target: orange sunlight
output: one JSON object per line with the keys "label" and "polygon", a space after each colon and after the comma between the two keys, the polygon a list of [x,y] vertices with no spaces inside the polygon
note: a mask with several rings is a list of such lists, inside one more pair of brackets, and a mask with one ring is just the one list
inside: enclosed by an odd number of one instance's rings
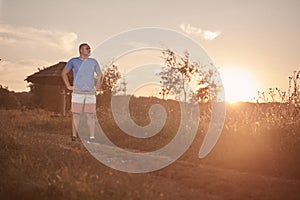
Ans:
{"label": "orange sunlight", "polygon": [[237,68],[222,68],[218,71],[220,71],[220,75],[225,89],[225,98],[227,102],[233,103],[241,101],[253,101],[253,98],[257,96],[257,93],[259,86],[258,80],[248,71],[244,69],[236,67]]}

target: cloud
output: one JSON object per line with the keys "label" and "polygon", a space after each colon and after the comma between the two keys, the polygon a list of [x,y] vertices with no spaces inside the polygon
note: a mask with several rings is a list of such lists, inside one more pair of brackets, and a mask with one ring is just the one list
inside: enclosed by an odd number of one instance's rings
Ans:
{"label": "cloud", "polygon": [[137,49],[139,48],[143,48],[149,46],[148,44],[135,41],[129,40],[125,43],[129,46]]}
{"label": "cloud", "polygon": [[202,30],[200,28],[192,26],[193,25],[187,24],[180,24],[181,31],[182,29],[185,33],[195,35],[201,34]]}
{"label": "cloud", "polygon": [[218,31],[202,30],[201,28],[193,26],[189,24],[180,24],[179,26],[181,30],[185,32],[186,34],[194,36],[199,36],[204,39],[207,40],[212,40],[219,36],[221,33],[222,32]]}
{"label": "cloud", "polygon": [[222,32],[214,32],[207,30],[203,32],[203,38],[207,40],[212,40],[219,36],[221,33]]}
{"label": "cloud", "polygon": [[46,46],[49,48],[53,48],[64,51],[64,52],[68,52],[72,51],[75,46],[78,37],[76,33],[72,32],[67,32],[55,30],[40,29],[32,27],[24,26],[19,26],[7,24],[0,24],[0,41],[1,45],[7,45],[11,46],[20,45],[25,45],[33,47]]}
{"label": "cloud", "polygon": [[27,59],[29,60],[21,60],[13,62],[9,61],[1,60],[0,63],[0,84],[3,86],[8,86],[9,90],[18,91],[28,91],[27,87],[28,83],[24,80],[25,78],[33,73],[37,72],[39,67],[40,68],[47,67],[51,65],[49,62],[41,60]]}

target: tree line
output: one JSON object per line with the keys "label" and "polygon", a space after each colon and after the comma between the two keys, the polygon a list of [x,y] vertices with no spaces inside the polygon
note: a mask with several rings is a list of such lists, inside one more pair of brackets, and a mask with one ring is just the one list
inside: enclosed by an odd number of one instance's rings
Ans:
{"label": "tree line", "polygon": [[[161,53],[164,64],[160,72],[155,75],[160,77],[161,88],[158,94],[164,99],[168,97],[175,97],[175,99],[185,102],[198,102],[203,103],[215,101],[220,101],[225,100],[220,98],[223,88],[218,79],[219,74],[213,64],[201,65],[200,62],[196,62],[191,60],[189,52],[185,51],[182,56],[169,49],[164,49]],[[13,91],[9,91],[7,87],[0,85],[0,108],[17,108],[21,106],[25,103],[31,107],[35,106],[40,107],[47,101],[55,102],[59,102],[61,89],[65,86],[53,86],[34,84],[29,84],[30,90],[29,95],[20,95],[16,99],[16,95]],[[106,67],[105,66],[103,83],[101,87],[101,94],[96,98],[108,99],[113,95],[127,95],[127,83],[125,79],[121,74],[116,64],[112,63]],[[300,78],[300,71],[294,71],[292,75],[289,78],[289,92],[284,92],[277,88],[270,88],[268,92],[258,92],[258,96],[256,100],[258,103],[262,101],[267,102],[276,102],[276,94],[281,98],[280,102],[284,103],[288,102],[300,106],[300,87],[298,81]],[[48,94],[43,94],[46,90]]]}

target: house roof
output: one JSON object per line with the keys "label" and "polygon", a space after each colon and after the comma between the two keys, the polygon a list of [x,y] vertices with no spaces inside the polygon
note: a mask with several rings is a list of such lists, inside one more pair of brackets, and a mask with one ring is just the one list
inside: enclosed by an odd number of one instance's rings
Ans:
{"label": "house roof", "polygon": [[[39,84],[52,85],[64,85],[63,81],[61,77],[61,72],[64,67],[65,67],[66,63],[67,62],[60,62],[56,64],[43,69],[33,74],[28,76],[25,80],[25,81]],[[69,80],[71,80],[73,79],[73,75],[72,70],[69,74]]]}

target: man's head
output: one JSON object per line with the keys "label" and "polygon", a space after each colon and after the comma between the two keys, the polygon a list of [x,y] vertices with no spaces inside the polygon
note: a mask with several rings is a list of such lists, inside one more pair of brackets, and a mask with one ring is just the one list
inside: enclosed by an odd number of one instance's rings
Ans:
{"label": "man's head", "polygon": [[91,51],[90,47],[87,43],[83,43],[79,45],[79,52],[81,57],[86,58],[90,56]]}

